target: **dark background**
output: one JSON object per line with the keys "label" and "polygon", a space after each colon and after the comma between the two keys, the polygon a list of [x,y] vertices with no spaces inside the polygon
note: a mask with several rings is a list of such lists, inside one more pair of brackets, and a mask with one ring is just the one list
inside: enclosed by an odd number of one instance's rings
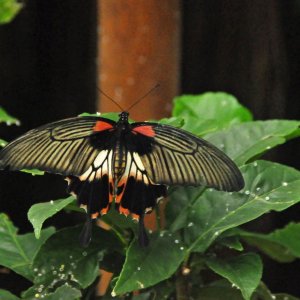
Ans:
{"label": "dark background", "polygon": [[[299,119],[300,113],[299,99],[300,93],[300,0],[240,0],[217,1],[187,0],[182,2],[182,73],[181,92],[194,94],[209,91],[225,91],[233,94],[254,113],[255,119],[281,118]],[[22,127],[0,125],[0,138],[10,140],[30,129],[54,120],[76,115],[85,111],[91,112],[95,111],[97,94],[96,89],[96,0],[83,1],[59,0],[44,1],[36,0],[27,0],[25,7],[12,23],[0,27],[0,104],[10,113],[22,121]],[[25,174],[0,172],[0,211],[7,213],[23,233],[32,229],[26,218],[27,211],[32,204],[65,196],[65,184],[60,176],[50,175],[33,177]],[[273,292],[287,292],[300,297],[300,263],[279,265],[265,258],[265,267],[263,279]],[[292,220],[299,221],[300,210],[298,205],[280,214],[271,214],[260,219],[261,230],[267,232],[274,228],[281,227]],[[290,142],[271,153],[269,158],[300,169],[299,155],[300,145],[298,140]],[[23,290],[28,284],[15,274],[7,275],[0,274],[0,288],[7,288],[17,292]],[[59,226],[76,222],[72,216],[56,216],[52,222]]]}

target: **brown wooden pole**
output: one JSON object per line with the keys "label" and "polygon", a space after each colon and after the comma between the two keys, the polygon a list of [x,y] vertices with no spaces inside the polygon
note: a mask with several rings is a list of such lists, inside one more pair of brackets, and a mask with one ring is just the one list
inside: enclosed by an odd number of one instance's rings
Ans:
{"label": "brown wooden pole", "polygon": [[[158,83],[161,87],[149,95],[130,111],[131,118],[137,121],[152,119],[157,119],[168,116],[171,110],[171,102],[174,96],[179,95],[180,63],[181,14],[179,0],[98,0],[98,86],[107,94],[114,98],[125,111],[136,100],[146,93]],[[120,111],[117,106],[99,93],[97,108],[101,112]],[[98,294],[103,295],[112,275],[103,271],[98,288]],[[145,218],[146,228],[156,230],[156,217],[153,213]]]}
{"label": "brown wooden pole", "polygon": [[[152,88],[155,84],[160,83],[161,87],[150,95],[130,111],[131,117],[137,121],[164,117],[170,114],[172,98],[179,93],[180,67],[180,28],[181,24],[179,0],[99,0],[99,12],[98,49],[99,53],[98,60],[98,86],[106,93],[118,101],[125,110],[136,100]],[[98,109],[102,112],[119,111],[115,104],[99,95]]]}

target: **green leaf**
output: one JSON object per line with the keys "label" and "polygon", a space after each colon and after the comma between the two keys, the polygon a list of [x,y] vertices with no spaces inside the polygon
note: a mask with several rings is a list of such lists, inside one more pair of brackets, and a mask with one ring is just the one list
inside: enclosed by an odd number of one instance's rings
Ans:
{"label": "green leaf", "polygon": [[254,246],[255,246],[275,260],[282,263],[289,262],[293,261],[296,258],[300,258],[300,223],[289,223],[286,227],[277,230],[269,234],[261,234],[257,233],[249,232],[242,230],[236,231],[245,241]]}
{"label": "green leaf", "polygon": [[[265,161],[259,161],[243,166],[241,170],[245,180],[245,187],[242,191],[233,193],[222,192],[211,189],[207,189],[203,192],[199,192],[199,188],[178,188],[169,196],[170,200],[168,204],[167,210],[172,206],[181,206],[177,217],[172,220],[168,220],[169,227],[173,230],[173,224],[177,222],[177,219],[184,219],[185,224],[184,231],[185,242],[189,244],[189,250],[202,252],[206,250],[219,235],[226,230],[233,228],[257,218],[263,214],[272,210],[281,211],[295,204],[300,201],[300,172],[292,168],[282,165]],[[185,200],[177,202],[177,198]]]}
{"label": "green leaf", "polygon": [[226,153],[240,166],[246,163],[250,160],[273,148],[278,145],[285,143],[287,139],[298,136],[300,132],[299,130],[300,122],[296,121],[278,120],[271,120],[269,121],[258,121],[239,124],[227,129],[208,135],[204,138],[206,139]]}
{"label": "green leaf", "polygon": [[29,169],[31,170],[27,169],[22,169],[21,171],[25,173],[28,173],[32,175],[33,176],[40,176],[45,174],[45,172],[37,169]]}
{"label": "green leaf", "polygon": [[[11,116],[1,107],[0,108],[0,123],[4,122],[8,125],[16,124],[14,125],[20,125],[20,121],[17,119]],[[1,22],[1,3],[3,2],[0,2],[0,24]],[[6,0],[5,0],[3,1],[8,1]]]}
{"label": "green leaf", "polygon": [[236,236],[232,236],[228,237],[225,237],[221,239],[218,239],[217,242],[222,245],[229,248],[229,249],[233,249],[238,251],[242,251],[244,250],[243,246],[239,240],[240,239]]}
{"label": "green leaf", "polygon": [[43,285],[43,293],[47,293],[52,292],[53,288],[67,283],[76,287],[86,288],[94,281],[99,274],[99,262],[105,259],[105,253],[114,251],[119,252],[123,252],[123,247],[118,238],[110,231],[106,231],[94,225],[92,240],[89,246],[86,248],[81,247],[79,243],[79,235],[82,229],[82,225],[61,230],[52,235],[41,248],[34,261],[33,268],[36,276],[34,282],[36,287]]}
{"label": "green leaf", "polygon": [[3,147],[8,143],[2,139],[0,139],[0,147]]}
{"label": "green leaf", "polygon": [[49,228],[42,231],[41,238],[37,241],[32,233],[25,234],[21,235],[17,235],[17,229],[8,218],[5,214],[0,214],[0,265],[4,266],[8,268],[21,275],[29,280],[33,280],[34,276],[32,272],[31,267],[33,260],[36,254],[39,250],[42,245],[54,232],[54,228]]}
{"label": "green leaf", "polygon": [[[221,92],[209,92],[199,95],[183,95],[174,99],[174,103],[173,116],[184,118],[185,122],[183,128],[195,134],[202,135],[205,133],[212,132],[224,128],[226,128],[234,124],[253,120],[252,117],[248,109],[241,105],[234,96]],[[227,113],[223,113],[225,109]]]}
{"label": "green leaf", "polygon": [[[215,300],[219,299],[228,300],[243,300],[240,290],[239,290],[231,285],[227,280],[219,280],[211,283],[207,285],[199,287],[199,285],[193,288],[192,292],[193,299],[198,300]],[[259,299],[261,300],[268,300],[266,299]]]}
{"label": "green leaf", "polygon": [[14,18],[23,6],[24,5],[15,0],[1,0],[0,3],[0,24],[3,24],[11,22],[13,18]]}
{"label": "green leaf", "polygon": [[74,197],[70,196],[69,198],[63,199],[53,201],[53,200],[44,203],[40,203],[32,205],[28,212],[28,219],[31,223],[33,226],[35,235],[37,239],[40,237],[40,234],[42,226],[45,220],[46,220],[54,215],[66,207],[66,206],[75,201]]}
{"label": "green leaf", "polygon": [[40,298],[48,300],[72,300],[81,299],[82,294],[81,294],[80,290],[77,289],[69,285],[65,284],[56,289],[55,292],[51,293],[41,293],[41,295],[38,291],[35,295],[35,299],[40,299]]}
{"label": "green leaf", "polygon": [[249,300],[252,294],[255,290],[259,284],[262,274],[262,263],[260,257],[256,254],[252,253],[248,253],[236,257],[225,259],[211,258],[206,261],[207,266],[213,270],[213,271],[227,279],[235,286],[240,289],[244,299]]}
{"label": "green leaf", "polygon": [[7,300],[20,300],[20,298],[18,297],[6,290],[0,289],[0,299]]}
{"label": "green leaf", "polygon": [[172,276],[186,256],[186,248],[180,240],[179,234],[173,234],[169,232],[162,232],[159,234],[154,234],[150,236],[150,245],[146,248],[141,248],[136,241],[131,244],[126,254],[126,259],[119,277],[113,290],[113,294],[117,295],[136,290],[146,288],[164,280]]}

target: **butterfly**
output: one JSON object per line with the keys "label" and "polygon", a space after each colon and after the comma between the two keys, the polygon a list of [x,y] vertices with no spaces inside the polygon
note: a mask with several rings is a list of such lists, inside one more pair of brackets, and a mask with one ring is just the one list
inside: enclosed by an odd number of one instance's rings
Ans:
{"label": "butterfly", "polygon": [[244,180],[238,168],[230,158],[216,147],[204,140],[184,130],[167,125],[151,122],[143,122],[129,123],[128,119],[129,113],[124,111],[119,114],[119,118],[117,122],[98,116],[85,116],[66,119],[45,125],[32,130],[9,143],[0,153],[0,169],[18,170],[25,169],[37,169],[66,176],[68,181],[68,192],[74,194],[77,198],[78,204],[86,207],[87,213],[87,219],[80,237],[82,245],[88,245],[91,238],[92,221],[107,213],[113,203],[121,215],[130,215],[139,222],[139,230],[138,241],[143,247],[149,243],[144,226],[144,215],[151,212],[159,200],[167,195],[167,186],[179,185],[188,186],[205,186],[224,191],[237,191],[244,187]]}

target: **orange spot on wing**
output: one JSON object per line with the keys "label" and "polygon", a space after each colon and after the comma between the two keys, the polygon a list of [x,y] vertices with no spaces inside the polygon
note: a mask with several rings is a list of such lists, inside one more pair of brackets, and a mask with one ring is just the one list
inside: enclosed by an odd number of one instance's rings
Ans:
{"label": "orange spot on wing", "polygon": [[114,128],[113,127],[111,124],[104,121],[97,121],[94,127],[93,126],[93,131],[98,132],[110,129]]}
{"label": "orange spot on wing", "polygon": [[147,126],[141,126],[137,127],[132,130],[134,132],[132,133],[137,133],[150,137],[154,137],[155,135],[155,133],[153,127],[149,125],[145,125]]}
{"label": "orange spot on wing", "polygon": [[133,220],[134,220],[138,221],[140,217],[139,215],[132,213],[131,215]]}
{"label": "orange spot on wing", "polygon": [[97,212],[91,215],[92,220],[93,219],[96,219],[99,215],[99,213]]}
{"label": "orange spot on wing", "polygon": [[107,214],[108,210],[109,210],[109,206],[106,207],[100,210],[100,214],[103,215]]}
{"label": "orange spot on wing", "polygon": [[127,216],[131,213],[130,212],[128,209],[124,208],[121,206],[119,206],[119,213],[121,214],[125,214],[123,215]]}

